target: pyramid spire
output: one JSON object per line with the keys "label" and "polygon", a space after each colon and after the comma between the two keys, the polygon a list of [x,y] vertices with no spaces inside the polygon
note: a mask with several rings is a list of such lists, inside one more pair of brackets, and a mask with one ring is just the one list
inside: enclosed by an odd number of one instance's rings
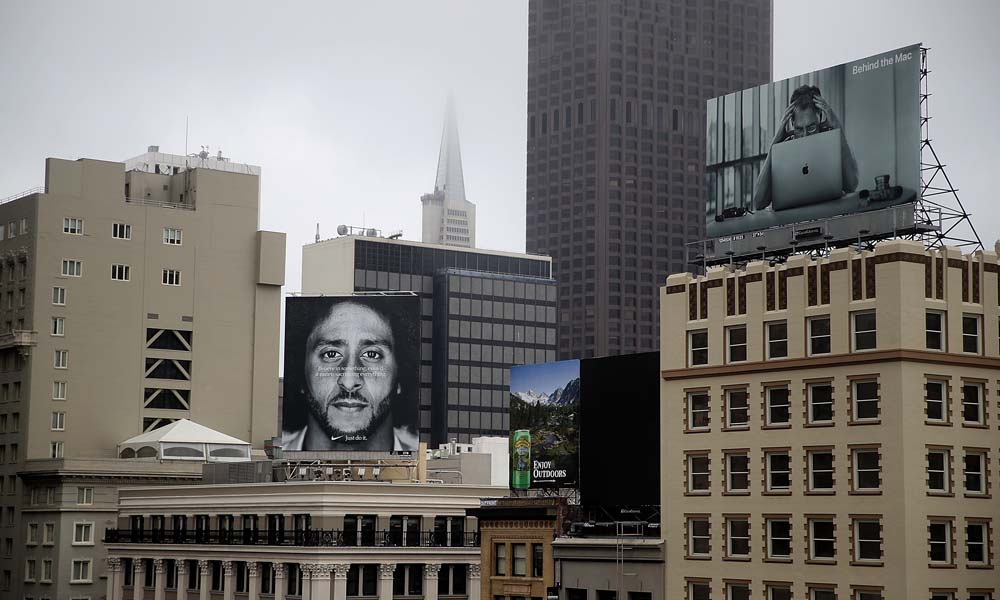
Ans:
{"label": "pyramid spire", "polygon": [[435,192],[444,192],[446,204],[450,206],[458,206],[463,204],[466,200],[457,121],[453,96],[449,95],[446,104],[445,121],[442,135],[438,166],[435,183]]}

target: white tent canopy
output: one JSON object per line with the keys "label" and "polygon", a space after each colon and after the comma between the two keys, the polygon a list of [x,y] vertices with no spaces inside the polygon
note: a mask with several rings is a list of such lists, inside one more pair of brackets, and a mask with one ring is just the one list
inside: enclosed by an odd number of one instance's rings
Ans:
{"label": "white tent canopy", "polygon": [[180,419],[170,424],[136,436],[118,444],[118,457],[123,458],[154,458],[162,460],[172,460],[214,462],[244,462],[250,460],[250,444],[246,442],[204,426],[187,419]]}

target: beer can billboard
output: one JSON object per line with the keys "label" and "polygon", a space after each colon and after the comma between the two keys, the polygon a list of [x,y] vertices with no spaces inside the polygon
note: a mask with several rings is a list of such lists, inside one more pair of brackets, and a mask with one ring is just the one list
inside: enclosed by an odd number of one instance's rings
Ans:
{"label": "beer can billboard", "polygon": [[510,440],[511,469],[510,487],[515,490],[574,487],[578,481],[579,449],[580,360],[570,360],[512,367],[510,379],[510,424],[512,432]]}

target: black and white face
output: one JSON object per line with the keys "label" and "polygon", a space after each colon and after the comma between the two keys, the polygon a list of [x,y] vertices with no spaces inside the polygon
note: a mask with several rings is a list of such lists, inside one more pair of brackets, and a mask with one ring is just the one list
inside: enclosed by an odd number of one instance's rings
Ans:
{"label": "black and white face", "polygon": [[791,126],[793,137],[798,138],[807,136],[817,132],[821,121],[821,115],[814,105],[810,104],[804,108],[796,106],[793,110],[791,122]]}
{"label": "black and white face", "polygon": [[350,439],[364,439],[380,425],[390,412],[393,395],[400,393],[394,335],[388,319],[369,307],[351,302],[344,302],[333,307],[327,315],[315,325],[306,342],[305,380],[310,413],[330,437],[344,436]]}

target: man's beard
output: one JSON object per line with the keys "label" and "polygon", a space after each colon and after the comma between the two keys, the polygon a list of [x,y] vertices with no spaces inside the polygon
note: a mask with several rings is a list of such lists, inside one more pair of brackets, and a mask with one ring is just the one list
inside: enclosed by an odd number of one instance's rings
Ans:
{"label": "man's beard", "polygon": [[[391,398],[388,397],[376,402],[357,393],[343,391],[322,402],[310,396],[308,403],[309,410],[326,435],[332,439],[339,438],[343,441],[362,441],[370,438],[373,433],[380,427],[390,413]],[[333,421],[332,419],[340,420],[335,412],[339,409],[333,405],[339,401],[365,402],[366,406],[352,420],[358,422],[357,426],[350,428],[344,427],[343,423]]]}

